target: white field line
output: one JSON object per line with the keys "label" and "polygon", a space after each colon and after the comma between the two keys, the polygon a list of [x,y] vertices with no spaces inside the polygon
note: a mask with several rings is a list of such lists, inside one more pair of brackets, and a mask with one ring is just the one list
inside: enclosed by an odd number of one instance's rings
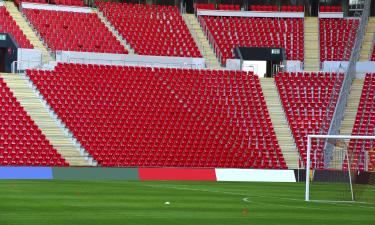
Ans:
{"label": "white field line", "polygon": [[[231,192],[224,191],[212,190],[203,189],[191,188],[172,186],[156,185],[141,185],[144,186],[155,188],[155,187],[160,188],[165,188],[181,190],[193,191],[206,192],[213,193],[217,193],[229,195],[244,196],[248,196],[250,195],[246,194]],[[331,209],[325,209],[316,207],[312,208],[309,206],[304,206],[306,207],[300,206],[288,205],[275,203],[257,202],[255,202],[248,199],[251,197],[244,197],[246,198],[242,198],[242,201],[249,203],[253,203],[267,205],[274,205],[282,207],[290,208],[307,209],[321,210],[325,211],[329,211]],[[297,199],[289,199],[294,201]],[[258,197],[264,197],[262,196],[255,196]],[[284,199],[288,199],[288,198],[282,198]]]}
{"label": "white field line", "polygon": [[[186,185],[173,186],[167,185],[141,185],[144,186],[151,187],[176,189],[178,190],[197,191],[202,192],[217,193],[229,195],[234,195],[241,196],[245,197],[241,201],[255,203],[255,202],[249,199],[252,197],[269,198],[283,200],[297,201],[301,202],[305,202],[305,200],[303,199],[288,198],[282,197],[270,196],[258,195],[249,197],[249,194],[247,194],[232,192],[215,190],[211,190],[196,188],[191,188],[190,186]],[[330,201],[313,201],[311,202],[322,204],[327,204],[345,206],[351,206],[371,209],[375,209],[375,207],[369,206],[364,206],[360,204],[371,205],[375,205],[375,204],[371,203],[363,202],[344,202],[336,201],[338,202]],[[308,209],[326,210],[330,210],[328,209],[316,208],[311,208],[311,205],[306,205],[306,207],[300,206],[296,206],[272,203],[273,206],[274,205],[285,207]],[[256,202],[259,204],[271,204],[271,203],[267,203],[261,202]]]}

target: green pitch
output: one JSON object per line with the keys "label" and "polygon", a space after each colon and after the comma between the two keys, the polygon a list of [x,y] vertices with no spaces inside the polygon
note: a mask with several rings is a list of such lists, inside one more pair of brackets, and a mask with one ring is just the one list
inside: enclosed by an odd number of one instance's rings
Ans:
{"label": "green pitch", "polygon": [[[0,225],[7,225],[75,225],[119,225],[130,224],[135,225],[166,224],[187,225],[219,225],[223,224],[232,225],[240,224],[269,225],[309,225],[335,225],[339,224],[348,225],[354,224],[363,225],[375,224],[375,186],[362,186],[361,195],[361,200],[368,203],[332,203],[304,202],[304,183],[239,183],[229,182],[225,183],[207,182],[160,182],[90,181],[15,181],[1,180],[0,185]],[[331,197],[337,194],[337,187],[333,185],[321,184],[323,190],[321,198]]]}

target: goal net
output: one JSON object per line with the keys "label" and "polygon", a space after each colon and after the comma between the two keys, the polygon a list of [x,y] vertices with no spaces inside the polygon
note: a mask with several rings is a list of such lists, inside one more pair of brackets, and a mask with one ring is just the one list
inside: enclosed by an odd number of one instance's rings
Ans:
{"label": "goal net", "polygon": [[359,186],[355,184],[357,176],[360,171],[369,171],[373,168],[371,156],[372,152],[375,147],[375,136],[355,136],[333,135],[309,135],[308,140],[306,156],[306,186],[305,201],[356,201],[360,196]]}

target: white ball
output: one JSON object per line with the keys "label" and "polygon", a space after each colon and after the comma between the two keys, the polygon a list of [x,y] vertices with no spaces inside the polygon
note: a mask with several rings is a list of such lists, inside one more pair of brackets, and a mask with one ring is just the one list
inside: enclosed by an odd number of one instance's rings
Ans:
{"label": "white ball", "polygon": [[169,205],[171,203],[167,201],[168,202],[163,203],[166,205]]}

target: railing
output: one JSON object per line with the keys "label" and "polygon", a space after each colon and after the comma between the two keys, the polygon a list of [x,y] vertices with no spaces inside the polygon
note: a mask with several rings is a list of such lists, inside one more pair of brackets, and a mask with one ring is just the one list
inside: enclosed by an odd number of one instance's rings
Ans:
{"label": "railing", "polygon": [[181,63],[175,63],[155,62],[148,62],[136,61],[112,60],[96,59],[82,58],[74,57],[70,57],[67,59],[67,63],[88,64],[98,64],[118,66],[130,66],[151,67],[157,67],[174,68],[178,68],[199,69],[203,69],[197,65],[193,64]]}
{"label": "railing", "polygon": [[373,33],[372,44],[371,43],[371,48],[368,58],[369,61],[371,61],[374,49],[375,45],[374,47],[375,43],[375,33]]}
{"label": "railing", "polygon": [[[191,35],[196,39],[195,41],[201,54],[203,55],[203,57],[208,55],[206,48],[203,45],[199,39],[198,35],[192,24],[188,18],[186,18],[185,21],[185,22],[189,29],[190,28]],[[206,58],[206,62],[205,60],[206,68],[211,68],[212,65],[211,64],[208,60],[207,56]],[[186,16],[186,14],[184,15]],[[184,16],[183,14],[182,16]]]}
{"label": "railing", "polygon": [[[329,135],[335,135],[339,134],[342,120],[343,120],[348,97],[351,89],[352,81],[355,77],[356,69],[356,64],[359,59],[361,45],[363,41],[365,33],[369,15],[370,10],[370,6],[371,0],[366,0],[365,2],[360,21],[360,23],[357,29],[357,35],[354,46],[353,46],[348,66],[344,76],[344,80],[342,86],[340,90],[338,99],[332,119],[328,132]],[[326,143],[325,146],[325,151],[330,154],[333,150],[333,146]],[[325,159],[326,167],[330,161],[329,159],[331,155],[329,154],[325,154],[326,160]]]}
{"label": "railing", "polygon": [[20,61],[13,61],[11,64],[11,73],[20,73],[26,69],[24,69],[22,68],[33,69],[41,69],[43,65],[42,61],[38,60],[24,60]]}
{"label": "railing", "polygon": [[222,57],[219,45],[216,42],[216,41],[211,32],[207,26],[207,25],[203,17],[202,16],[198,16],[198,20],[200,25],[211,45],[218,60],[219,60],[219,64],[222,65]]}

